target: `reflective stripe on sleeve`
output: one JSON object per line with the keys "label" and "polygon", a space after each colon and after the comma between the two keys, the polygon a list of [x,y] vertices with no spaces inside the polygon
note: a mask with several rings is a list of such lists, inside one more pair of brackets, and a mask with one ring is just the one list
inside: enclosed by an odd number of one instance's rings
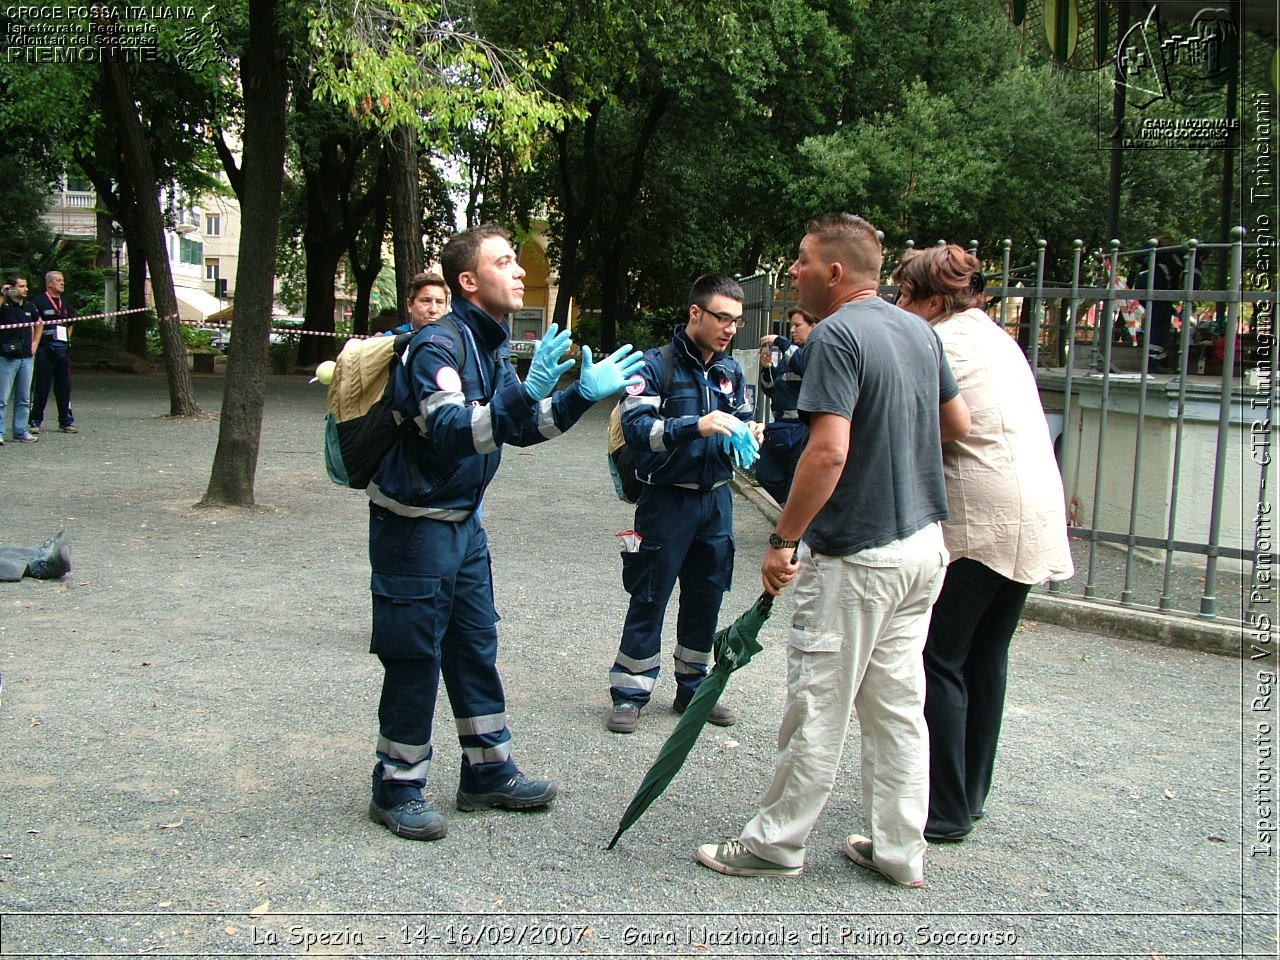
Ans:
{"label": "reflective stripe on sleeve", "polygon": [[643,407],[649,407],[658,408],[660,403],[660,398],[656,396],[639,395],[633,396],[624,394],[620,402],[621,412],[628,412],[631,410]]}
{"label": "reflective stripe on sleeve", "polygon": [[655,420],[650,433],[650,446],[652,451],[657,452],[661,452],[665,450],[664,439],[664,427],[665,421],[659,418]]}
{"label": "reflective stripe on sleeve", "polygon": [[497,447],[494,437],[492,409],[489,405],[472,407],[471,420],[472,443],[478,453],[487,454],[496,451]]}
{"label": "reflective stripe on sleeve", "polygon": [[420,404],[420,410],[423,420],[427,419],[433,411],[446,404],[454,404],[460,406],[464,405],[465,399],[463,393],[456,391],[437,391],[424,398]]}
{"label": "reflective stripe on sleeve", "polygon": [[552,398],[545,398],[538,403],[536,414],[537,429],[541,435],[549,439],[560,436],[562,432],[556,425],[554,417]]}

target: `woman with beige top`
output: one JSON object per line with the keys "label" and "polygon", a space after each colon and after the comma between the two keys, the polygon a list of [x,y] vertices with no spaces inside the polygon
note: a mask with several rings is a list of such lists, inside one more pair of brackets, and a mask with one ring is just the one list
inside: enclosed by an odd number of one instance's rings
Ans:
{"label": "woman with beige top", "polygon": [[1004,703],[1009,647],[1032,584],[1071,577],[1073,570],[1068,544],[1062,484],[1035,380],[1018,344],[978,307],[982,282],[977,259],[957,245],[909,252],[892,276],[900,288],[898,305],[928,321],[938,334],[971,416],[970,435],[944,445],[944,464],[950,519],[942,526],[951,561],[933,613],[924,655],[926,672],[925,714],[930,738],[930,802],[925,837],[933,842],[962,840],[982,815],[991,784]]}

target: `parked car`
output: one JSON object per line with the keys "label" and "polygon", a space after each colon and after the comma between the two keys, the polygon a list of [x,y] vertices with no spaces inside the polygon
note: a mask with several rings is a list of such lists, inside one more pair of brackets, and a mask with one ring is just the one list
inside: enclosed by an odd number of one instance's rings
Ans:
{"label": "parked car", "polygon": [[304,317],[272,317],[272,330],[269,336],[269,342],[273,344],[281,344],[298,339],[296,335],[285,332],[276,332],[283,329],[292,328],[302,328],[305,323]]}

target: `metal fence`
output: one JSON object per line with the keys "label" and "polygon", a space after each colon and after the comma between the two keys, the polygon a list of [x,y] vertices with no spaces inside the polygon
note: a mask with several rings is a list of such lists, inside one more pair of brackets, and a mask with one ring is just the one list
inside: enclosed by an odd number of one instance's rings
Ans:
{"label": "metal fence", "polygon": [[[1151,242],[1130,250],[1116,242],[1091,265],[1079,240],[1069,256],[1070,281],[1050,279],[1046,271],[1047,243],[1040,241],[1034,263],[1013,267],[1010,240],[1002,241],[998,260],[987,262],[987,313],[1018,340],[1035,372],[1062,472],[1076,577],[1040,589],[1104,604],[1194,615],[1205,620],[1271,622],[1275,479],[1277,383],[1275,245],[1247,243],[1239,227],[1228,244],[1188,243],[1162,248]],[[766,332],[785,332],[785,312],[794,302],[788,276],[779,270],[744,279],[746,324],[734,353],[756,376],[755,346]],[[1151,372],[1153,308],[1160,303],[1182,304],[1173,325],[1166,373]],[[1156,257],[1173,253],[1184,259],[1183,279],[1177,289],[1156,287]],[[1227,279],[1220,289],[1206,289],[1199,279],[1206,257],[1225,258]],[[1144,270],[1145,286],[1127,288],[1124,273]],[[768,418],[767,399],[756,389],[758,416]]]}

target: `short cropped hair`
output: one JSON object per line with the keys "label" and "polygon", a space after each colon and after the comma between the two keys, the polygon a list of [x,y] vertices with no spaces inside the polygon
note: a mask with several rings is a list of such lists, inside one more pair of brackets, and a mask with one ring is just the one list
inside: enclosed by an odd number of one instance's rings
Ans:
{"label": "short cropped hair", "polygon": [[741,302],[745,301],[745,294],[740,284],[732,278],[725,275],[715,274],[705,274],[696,279],[689,293],[688,306],[696,305],[704,309],[712,296],[720,295]]}
{"label": "short cropped hair", "polygon": [[826,261],[842,263],[848,272],[857,277],[878,281],[883,261],[883,250],[875,227],[860,216],[848,213],[831,213],[812,219],[807,226],[807,234],[816,235]]}
{"label": "short cropped hair", "polygon": [[54,276],[63,277],[62,271],[54,269],[56,270],[51,270],[45,273],[44,278],[46,286]]}
{"label": "short cropped hair", "polygon": [[464,293],[459,284],[459,278],[462,272],[476,272],[478,265],[479,250],[485,240],[494,237],[510,240],[507,231],[499,225],[490,223],[477,226],[456,234],[446,242],[440,256],[441,266],[449,289],[455,297],[462,298]]}

